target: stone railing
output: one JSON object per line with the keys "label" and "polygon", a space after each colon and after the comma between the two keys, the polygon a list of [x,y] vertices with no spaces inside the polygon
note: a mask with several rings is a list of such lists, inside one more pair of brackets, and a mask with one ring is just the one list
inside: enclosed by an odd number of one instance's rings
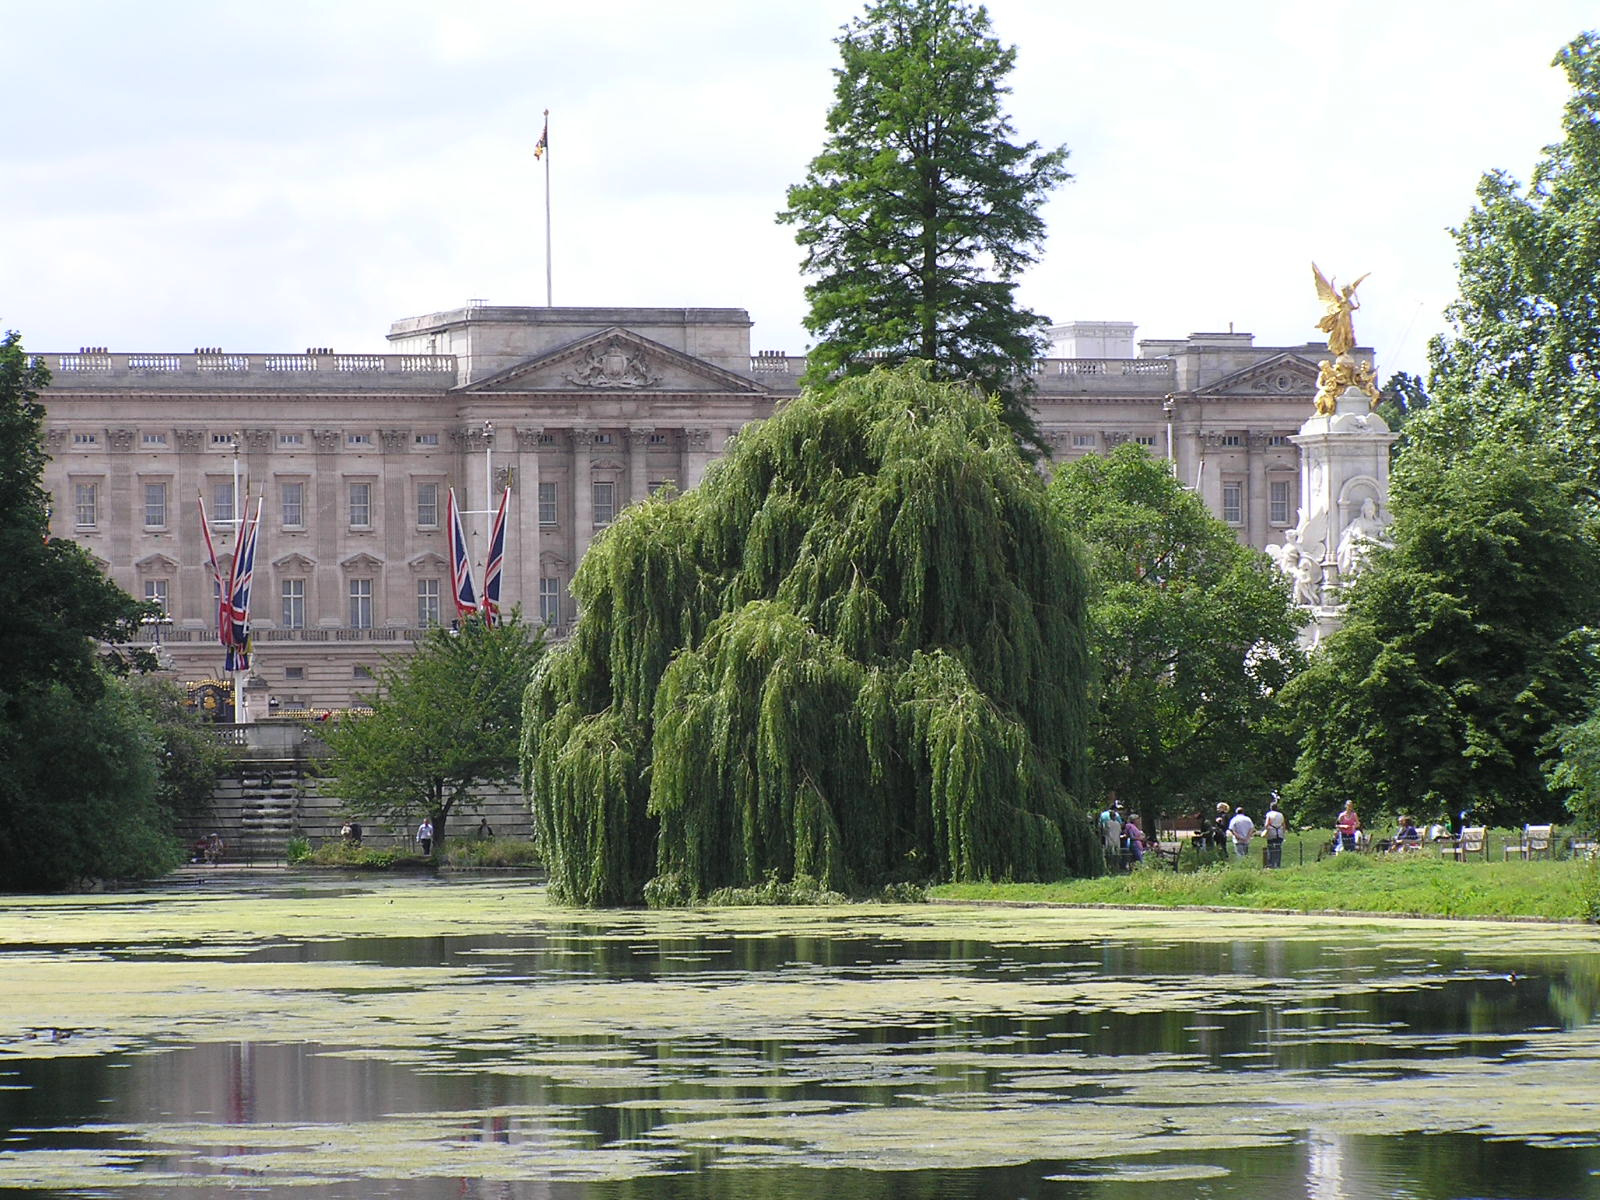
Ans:
{"label": "stone railing", "polygon": [[53,389],[102,388],[122,385],[146,388],[157,381],[162,388],[193,390],[268,388],[326,388],[331,390],[450,387],[458,374],[455,355],[381,354],[239,354],[214,351],[182,354],[89,352],[32,355],[32,359],[50,370]]}
{"label": "stone railing", "polygon": [[[1165,381],[1168,385],[1176,379],[1176,360],[1169,358],[1126,359],[1049,359],[1036,360],[1030,372],[1036,379],[1060,378],[1094,380],[1110,380]],[[794,377],[804,374],[807,361],[804,355],[789,355],[781,351],[762,351],[750,356],[750,372],[758,376],[780,375]],[[867,358],[890,356],[868,354]]]}

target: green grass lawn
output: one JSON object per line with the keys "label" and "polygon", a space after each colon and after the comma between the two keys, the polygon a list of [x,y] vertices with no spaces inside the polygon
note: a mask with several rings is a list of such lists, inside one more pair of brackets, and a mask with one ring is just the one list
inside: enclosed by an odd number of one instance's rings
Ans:
{"label": "green grass lawn", "polygon": [[1125,874],[1047,884],[955,884],[929,890],[934,899],[1175,906],[1220,906],[1314,912],[1369,912],[1458,917],[1526,917],[1600,919],[1600,861],[1497,861],[1461,863],[1421,852],[1408,855],[1348,854],[1317,860],[1309,853],[1303,866],[1287,852],[1283,869],[1265,870],[1256,856],[1247,861],[1210,865],[1194,871],[1145,866]]}

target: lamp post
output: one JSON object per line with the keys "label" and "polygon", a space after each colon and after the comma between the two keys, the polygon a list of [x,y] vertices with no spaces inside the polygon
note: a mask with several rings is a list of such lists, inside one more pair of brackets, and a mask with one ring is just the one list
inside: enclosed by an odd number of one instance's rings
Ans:
{"label": "lamp post", "polygon": [[1164,399],[1162,407],[1166,423],[1166,458],[1170,470],[1175,473],[1175,466],[1173,425],[1176,402],[1175,395],[1167,394]]}

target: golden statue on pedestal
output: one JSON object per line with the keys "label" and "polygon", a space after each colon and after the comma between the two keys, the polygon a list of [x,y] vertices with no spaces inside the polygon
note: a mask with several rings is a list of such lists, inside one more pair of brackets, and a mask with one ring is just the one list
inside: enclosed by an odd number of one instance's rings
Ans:
{"label": "golden statue on pedestal", "polygon": [[1324,276],[1313,261],[1312,266],[1318,295],[1327,314],[1318,321],[1317,328],[1327,333],[1329,350],[1337,357],[1348,354],[1356,345],[1352,315],[1360,306],[1355,299],[1355,291],[1370,273],[1365,274],[1352,283],[1339,290]]}
{"label": "golden statue on pedestal", "polygon": [[1318,295],[1325,308],[1325,314],[1317,323],[1317,328],[1328,334],[1328,348],[1336,357],[1332,360],[1322,360],[1319,364],[1318,389],[1315,404],[1316,415],[1329,416],[1335,412],[1339,395],[1352,386],[1368,396],[1371,406],[1376,407],[1380,398],[1371,364],[1355,360],[1350,353],[1356,344],[1352,315],[1359,307],[1355,297],[1356,290],[1370,273],[1364,274],[1353,283],[1337,289],[1313,262],[1312,267]]}

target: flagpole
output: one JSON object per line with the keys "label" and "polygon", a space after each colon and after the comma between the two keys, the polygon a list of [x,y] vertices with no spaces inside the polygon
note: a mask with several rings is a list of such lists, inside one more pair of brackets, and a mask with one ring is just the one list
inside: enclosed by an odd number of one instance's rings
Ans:
{"label": "flagpole", "polygon": [[544,110],[544,132],[543,143],[545,147],[544,160],[546,215],[546,241],[547,307],[553,307],[552,258],[550,174],[550,165],[548,143],[548,124],[549,110]]}

